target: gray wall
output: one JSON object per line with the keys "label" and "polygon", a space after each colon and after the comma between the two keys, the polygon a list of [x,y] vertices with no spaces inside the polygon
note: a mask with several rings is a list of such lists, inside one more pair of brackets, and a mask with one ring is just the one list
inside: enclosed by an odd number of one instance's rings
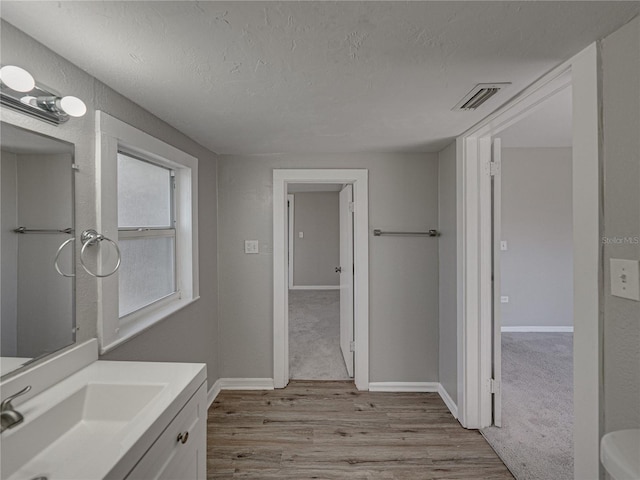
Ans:
{"label": "gray wall", "polygon": [[[274,168],[366,168],[369,172],[369,219],[371,228],[394,229],[415,229],[436,228],[438,217],[438,189],[437,154],[345,154],[331,155],[221,156],[218,161],[220,318],[221,377],[254,377],[271,378],[273,374],[273,334],[272,173]],[[370,237],[370,381],[438,381],[438,241],[432,238],[404,237]],[[260,239],[261,255],[243,254],[244,239]]]}
{"label": "gray wall", "polygon": [[[200,299],[111,352],[102,358],[115,360],[174,361],[207,362],[210,386],[218,377],[217,325],[216,188],[216,156],[163,121],[144,110],[9,24],[2,20],[1,39],[1,63],[19,65],[33,74],[37,81],[63,93],[76,95],[86,102],[88,110],[85,116],[57,127],[4,108],[0,112],[0,118],[4,121],[75,144],[75,162],[81,167],[76,176],[76,231],[96,226],[95,157],[95,110],[99,109],[164,141],[177,147],[199,159],[199,189]],[[77,263],[76,310],[79,342],[95,337],[97,330],[97,283],[80,268]]]}
{"label": "gray wall", "polygon": [[509,296],[509,303],[501,305],[502,326],[573,326],[573,307],[572,156],[572,148],[505,148],[502,152],[502,239],[508,242],[508,250],[501,253],[502,295]]}
{"label": "gray wall", "polygon": [[632,22],[602,41],[603,91],[604,189],[604,237],[612,242],[604,242],[604,384],[605,432],[621,429],[640,428],[640,302],[611,296],[609,258],[639,260],[640,256],[640,34],[640,17]]}
{"label": "gray wall", "polygon": [[[340,265],[340,251],[339,192],[306,192],[294,194],[294,265],[293,286],[331,286],[339,285],[339,274],[335,272],[335,267]],[[299,238],[299,232],[303,232],[303,238]]]}
{"label": "gray wall", "polygon": [[439,180],[438,184],[439,200],[439,229],[442,235],[438,238],[439,260],[439,381],[456,404],[458,392],[457,379],[457,245],[457,212],[456,189],[456,144],[455,142],[439,153]]}

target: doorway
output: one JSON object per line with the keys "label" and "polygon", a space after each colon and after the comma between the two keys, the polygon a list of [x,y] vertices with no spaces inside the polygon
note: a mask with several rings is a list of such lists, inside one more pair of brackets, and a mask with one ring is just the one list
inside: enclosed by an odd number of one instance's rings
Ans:
{"label": "doorway", "polygon": [[360,390],[368,390],[369,386],[369,328],[368,229],[368,172],[364,169],[342,169],[338,170],[322,169],[283,170],[275,169],[273,175],[274,263],[274,384],[276,388],[284,388],[289,380],[289,254],[288,243],[289,233],[287,196],[289,184],[337,184],[348,185],[352,190],[353,258],[351,270],[353,277],[353,342],[349,345],[353,358],[353,376],[356,387]]}
{"label": "doorway", "polygon": [[292,183],[287,186],[288,226],[288,276],[289,290],[288,301],[289,327],[289,376],[291,380],[348,380],[353,377],[353,353],[350,348],[353,342],[353,238],[352,184],[296,184]]}
{"label": "doorway", "polygon": [[493,426],[482,429],[482,433],[516,478],[553,478],[559,480],[573,480],[573,300],[572,151],[572,92],[569,86],[542,103],[538,109],[492,138],[493,174],[491,178],[493,203],[493,377],[495,384],[493,399]]}
{"label": "doorway", "polygon": [[458,246],[459,269],[458,296],[460,303],[458,330],[458,409],[460,422],[467,428],[483,428],[492,424],[492,399],[496,386],[492,380],[492,296],[491,187],[490,182],[491,160],[491,138],[523,118],[548,98],[571,84],[573,104],[572,199],[573,236],[573,316],[581,321],[574,323],[574,355],[573,376],[574,398],[574,478],[589,478],[599,469],[600,387],[599,368],[601,364],[600,331],[601,326],[599,284],[602,277],[599,212],[601,208],[599,98],[598,47],[593,44],[582,52],[550,72],[497,111],[457,139],[460,195],[458,222],[461,234]]}

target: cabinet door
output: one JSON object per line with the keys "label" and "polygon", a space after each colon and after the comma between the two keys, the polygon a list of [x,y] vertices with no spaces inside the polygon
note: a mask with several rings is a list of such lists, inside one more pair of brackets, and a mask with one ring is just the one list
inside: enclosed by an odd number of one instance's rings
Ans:
{"label": "cabinet door", "polygon": [[194,395],[178,414],[129,474],[126,480],[206,480],[206,390],[205,383]]}

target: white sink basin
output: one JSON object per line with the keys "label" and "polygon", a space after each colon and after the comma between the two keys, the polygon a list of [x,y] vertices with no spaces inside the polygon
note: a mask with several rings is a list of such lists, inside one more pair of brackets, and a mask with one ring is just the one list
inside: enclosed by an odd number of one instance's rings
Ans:
{"label": "white sink basin", "polygon": [[167,423],[165,416],[172,418],[177,414],[176,405],[182,405],[191,394],[203,381],[204,370],[202,365],[131,362],[96,361],[46,390],[19,404],[15,403],[15,409],[24,415],[24,422],[2,433],[0,478],[8,480],[27,480],[43,476],[51,480],[83,480],[124,477],[144,452],[137,451],[151,438],[156,438]]}
{"label": "white sink basin", "polygon": [[132,420],[162,389],[165,385],[113,384],[89,383],[64,401],[59,406],[67,411],[60,412],[64,415],[74,416],[76,421],[89,425],[96,422],[125,423]]}
{"label": "white sink basin", "polygon": [[614,480],[636,480],[640,479],[640,429],[630,429],[611,432],[607,434],[602,438],[601,445],[601,460],[604,467]]}
{"label": "white sink basin", "polygon": [[74,465],[90,459],[77,456],[89,442],[95,451],[101,451],[110,443],[118,440],[118,434],[131,424],[142,411],[162,390],[167,385],[159,384],[148,385],[90,383],[38,414],[31,415],[32,407],[29,402],[15,408],[25,416],[24,426],[16,427],[15,434],[9,430],[3,436],[3,476],[10,471],[12,463],[22,472],[26,467],[28,472],[48,477],[54,472],[61,474],[66,462]]}

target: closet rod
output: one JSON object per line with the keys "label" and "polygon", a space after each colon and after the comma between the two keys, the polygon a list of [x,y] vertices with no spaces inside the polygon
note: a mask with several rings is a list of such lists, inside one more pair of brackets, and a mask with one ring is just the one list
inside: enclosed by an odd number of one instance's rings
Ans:
{"label": "closet rod", "polygon": [[374,229],[373,232],[374,236],[420,236],[435,237],[440,236],[440,232],[434,229],[429,230],[426,232],[414,232],[392,231],[383,231],[379,229]]}
{"label": "closet rod", "polygon": [[15,229],[14,228],[13,232],[21,234],[35,233],[36,234],[45,234],[58,233],[73,234],[73,228],[59,229],[29,229],[25,227],[19,227]]}

